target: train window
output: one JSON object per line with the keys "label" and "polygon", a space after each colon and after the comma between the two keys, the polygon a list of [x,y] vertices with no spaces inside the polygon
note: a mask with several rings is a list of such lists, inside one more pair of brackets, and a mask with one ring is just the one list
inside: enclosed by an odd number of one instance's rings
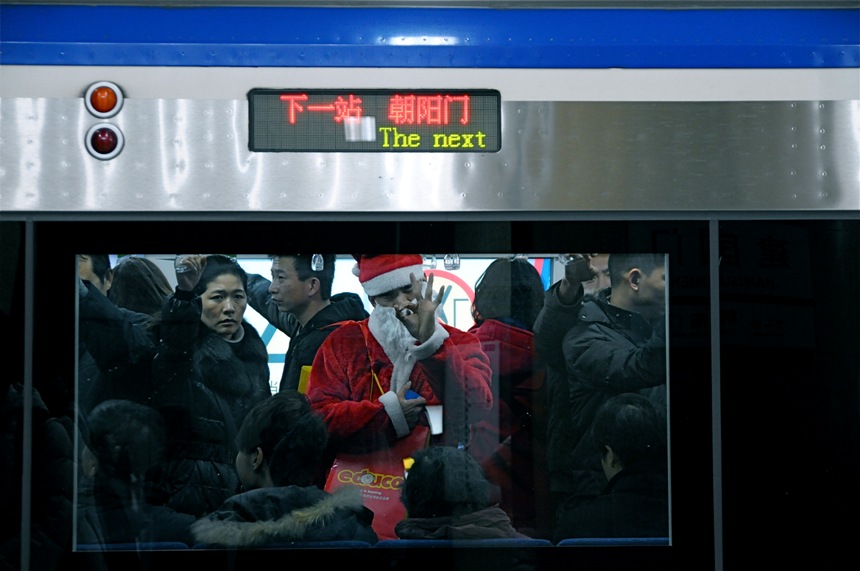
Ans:
{"label": "train window", "polygon": [[[372,256],[293,255],[273,256],[78,254],[79,298],[76,403],[80,441],[76,513],[78,549],[96,549],[98,545],[176,542],[188,545],[215,543],[212,533],[191,534],[190,522],[227,509],[251,483],[243,475],[241,443],[244,417],[273,394],[299,389],[329,426],[332,454],[317,485],[333,492],[343,481],[356,487],[375,516],[367,540],[528,538],[553,542],[596,535],[670,538],[666,316],[669,271],[664,253],[566,254],[482,254],[426,253]],[[433,346],[433,350],[419,358],[441,363],[414,365],[410,386],[426,401],[426,415],[411,423],[410,435],[427,423],[432,434],[415,450],[401,449],[407,437],[389,442],[398,418],[382,395],[398,391],[396,346],[404,350],[411,345]],[[630,506],[630,516],[649,523],[610,528],[605,523],[618,518],[611,501],[578,507],[607,488],[607,481],[622,482],[626,478],[649,483],[643,506]],[[382,486],[375,453],[350,459],[350,472],[376,477],[346,477],[339,451],[351,451],[369,439],[396,447],[401,457],[389,477],[396,485]],[[264,547],[235,528],[264,527],[292,512],[229,516],[233,537],[219,536],[225,546]],[[356,388],[364,372],[350,368],[355,351],[365,368],[379,366],[376,419],[368,431],[360,406],[374,402],[374,392]],[[429,500],[406,486],[409,474],[426,486],[442,474],[438,494],[455,498],[457,489],[483,484],[476,494],[422,508]],[[413,329],[408,313],[423,314],[422,301],[442,324],[436,333],[449,339],[439,343]],[[310,332],[362,322],[369,315],[362,344],[340,335],[314,341]],[[438,445],[469,458],[470,463],[449,474],[433,462],[460,462],[418,451]],[[616,287],[597,290],[598,279],[606,259]],[[409,274],[414,271],[436,294],[418,296]],[[257,487],[312,485],[312,480],[286,480],[253,484]],[[307,302],[321,282],[327,283],[325,304]],[[301,385],[292,375],[302,364],[312,368]],[[305,535],[275,535],[267,543],[293,542]],[[390,337],[398,331],[410,342],[392,346]],[[567,504],[556,521],[556,503],[571,495]],[[328,403],[336,398],[355,403],[353,408]],[[401,320],[381,321],[392,307]],[[399,465],[415,453],[417,464]],[[324,532],[311,530],[309,537],[325,537]],[[571,410],[579,410],[577,422],[571,423]],[[548,289],[553,305],[543,304]]]}
{"label": "train window", "polygon": [[[480,340],[472,362],[495,405],[485,408],[448,373],[442,387],[421,383],[431,369],[422,364],[412,378],[429,411],[442,404],[442,430],[423,441],[466,454],[487,483],[485,504],[503,517],[513,539],[536,542],[526,547],[582,544],[586,537],[648,549],[654,558],[678,540],[691,541],[681,522],[693,512],[679,502],[708,478],[669,452],[695,438],[700,427],[671,411],[680,406],[701,407],[704,385],[692,391],[687,379],[706,373],[700,358],[707,339],[702,283],[688,276],[703,275],[705,235],[698,223],[544,223],[416,222],[413,229],[440,238],[437,249],[416,241],[411,259],[440,295],[436,315],[449,338]],[[50,226],[75,228],[76,319],[75,402],[78,424],[75,524],[78,554],[90,550],[115,558],[105,545],[162,550],[181,544],[197,554],[238,547],[189,532],[192,522],[229,509],[223,504],[243,491],[236,436],[254,404],[284,389],[298,388],[327,420],[324,404],[335,381],[348,386],[357,381],[331,373],[356,352],[356,344],[319,350],[301,385],[295,385],[287,369],[302,345],[299,329],[287,330],[277,317],[296,293],[287,290],[296,255],[234,254],[190,255],[210,267],[237,267],[246,278],[205,277],[212,285],[190,287],[175,254],[93,254],[98,234],[116,232],[116,223],[54,223]],[[606,402],[628,410],[648,406],[637,422],[653,417],[659,441],[636,440],[657,455],[657,486],[642,509],[652,530],[588,532],[579,517],[617,475],[630,446],[599,440],[592,423],[601,409],[604,429],[622,416]],[[403,235],[404,223],[331,221],[334,232],[316,233],[317,243],[307,237],[313,223],[235,223],[236,244],[228,245],[221,236],[205,244],[218,222],[127,222],[153,236],[160,253],[175,231],[192,229],[197,238],[184,241],[182,251],[257,251],[269,249],[251,240],[289,226],[297,237],[294,246],[327,253],[340,236],[362,236],[354,245],[378,253],[385,236]],[[410,465],[402,464],[396,486],[380,489],[381,478],[350,478],[373,513],[374,550],[409,558],[428,549],[419,541],[400,539],[395,528],[399,520],[427,523],[407,511],[398,497]],[[149,510],[147,518],[112,520],[125,510],[115,491],[130,487],[114,479],[112,513],[99,512],[95,485],[100,469],[109,470],[100,435],[108,425],[114,447],[126,436],[145,467],[134,499]],[[331,294],[338,300],[348,296],[365,316],[388,304],[381,292],[366,289],[358,255],[341,252],[306,256],[309,265],[334,261]],[[356,444],[341,432],[359,417],[342,416],[330,436],[323,465],[306,484],[336,493],[335,468],[348,465]],[[238,328],[243,343],[254,342],[257,363],[238,367],[216,349],[228,349]],[[382,351],[364,359],[378,368],[376,398],[392,389],[392,370]],[[543,303],[548,291],[558,304],[560,281],[577,275],[575,309]],[[260,376],[265,391],[232,393],[229,383],[252,374]],[[136,290],[161,284],[157,297],[168,302],[144,308],[142,294],[130,295],[129,277]],[[263,557],[268,547],[301,548],[301,542],[284,539],[250,545],[255,556]],[[146,242],[116,233],[116,252],[141,251]],[[588,516],[604,523],[618,518],[600,505]],[[603,254],[562,254],[577,242]],[[159,429],[141,428],[144,409],[158,411],[152,419]],[[182,531],[166,525],[145,527],[169,513]],[[473,551],[473,544],[445,542],[462,555]],[[363,318],[353,314],[333,324],[336,330]],[[643,535],[657,536],[657,546],[641,546]],[[523,338],[491,337],[501,331],[517,331]],[[446,354],[443,370],[461,367]],[[494,557],[509,557],[511,549],[493,549]],[[266,298],[274,294],[281,306],[265,306]],[[509,368],[530,355],[522,371]],[[572,239],[558,240],[556,231],[564,229]],[[449,493],[459,485],[456,480],[441,487]],[[109,410],[123,400],[130,410]],[[416,424],[434,426],[430,415]],[[391,248],[402,252],[408,239]],[[392,418],[379,406],[385,423]]]}

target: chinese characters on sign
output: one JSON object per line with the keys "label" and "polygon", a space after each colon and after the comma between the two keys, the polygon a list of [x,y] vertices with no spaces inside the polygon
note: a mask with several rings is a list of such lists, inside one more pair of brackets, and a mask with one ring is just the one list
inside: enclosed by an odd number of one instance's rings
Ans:
{"label": "chinese characters on sign", "polygon": [[[454,96],[437,94],[425,96],[407,95],[408,96],[395,95],[390,98],[388,108],[388,118],[396,125],[412,124],[441,125],[448,125],[451,117],[451,103],[461,104],[460,123],[466,126],[469,122],[469,95]],[[331,113],[335,122],[341,122],[349,118],[359,119],[362,115],[361,99],[350,93],[346,101],[341,95],[332,103],[308,104],[304,108],[300,103],[308,101],[308,94],[284,94],[279,98],[287,104],[287,117],[290,124],[296,124],[297,114],[305,111]]]}
{"label": "chinese characters on sign", "polygon": [[404,151],[495,152],[501,149],[501,132],[500,127],[501,105],[499,92],[489,90],[475,90],[458,92],[373,90],[332,91],[328,90],[279,90],[257,89],[249,93],[250,134],[249,149],[256,152],[339,151],[371,151],[400,152]]}

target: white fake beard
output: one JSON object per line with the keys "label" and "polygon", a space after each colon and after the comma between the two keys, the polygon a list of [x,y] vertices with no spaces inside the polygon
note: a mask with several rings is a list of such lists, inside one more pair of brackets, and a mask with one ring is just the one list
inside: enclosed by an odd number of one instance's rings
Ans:
{"label": "white fake beard", "polygon": [[371,312],[369,325],[372,332],[388,356],[393,360],[416,344],[416,340],[397,316],[395,308],[376,305]]}

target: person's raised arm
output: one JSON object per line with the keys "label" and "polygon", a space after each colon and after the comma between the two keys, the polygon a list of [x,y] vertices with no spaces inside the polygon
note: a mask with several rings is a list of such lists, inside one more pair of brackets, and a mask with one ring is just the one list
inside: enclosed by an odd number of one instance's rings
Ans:
{"label": "person's raised arm", "polygon": [[557,292],[560,303],[564,305],[571,305],[578,304],[581,300],[583,296],[583,287],[581,283],[590,281],[596,277],[598,273],[597,269],[591,265],[591,254],[570,254],[572,260],[568,263],[564,265],[564,274],[558,285],[558,290]]}
{"label": "person's raised arm", "polygon": [[597,271],[591,264],[591,256],[587,254],[573,254],[573,260],[564,266],[565,271],[562,279],[548,289],[545,295],[544,305],[537,318],[534,327],[536,350],[551,367],[561,368],[565,365],[562,353],[562,342],[566,333],[578,323],[580,306],[584,295],[583,282],[589,281],[597,275]]}
{"label": "person's raised arm", "polygon": [[175,292],[167,297],[163,305],[160,331],[162,343],[167,353],[174,358],[181,357],[191,357],[191,346],[199,335],[201,308],[194,290],[199,281],[206,263],[206,257],[197,255],[186,255],[177,257],[175,265],[177,284]]}

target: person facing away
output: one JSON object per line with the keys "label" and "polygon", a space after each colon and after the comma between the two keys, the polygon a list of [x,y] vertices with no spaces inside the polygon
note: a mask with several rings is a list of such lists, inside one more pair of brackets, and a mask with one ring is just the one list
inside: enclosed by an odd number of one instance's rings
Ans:
{"label": "person facing away", "polygon": [[413,456],[413,462],[402,485],[401,499],[408,516],[396,524],[395,533],[401,539],[480,539],[525,537],[514,529],[507,514],[497,505],[489,505],[489,483],[477,461],[465,450],[449,446],[437,446],[418,451]]}
{"label": "person facing away", "polygon": [[81,282],[79,301],[79,327],[81,342],[99,373],[89,385],[85,374],[81,377],[79,387],[79,403],[85,414],[96,404],[105,400],[122,399],[144,402],[150,391],[150,365],[158,346],[157,331],[153,326],[158,321],[164,301],[173,291],[163,273],[154,262],[145,258],[127,256],[122,258],[112,270],[111,286],[106,297],[98,294],[97,289],[92,283]]}
{"label": "person facing away", "polygon": [[667,432],[666,417],[662,408],[643,395],[632,393],[625,393],[608,399],[596,412],[589,436],[598,453],[607,484],[599,496],[584,503],[577,496],[559,505],[555,542],[568,538],[585,537],[616,538],[669,537]]}
{"label": "person facing away", "polygon": [[[101,398],[99,393],[104,382],[102,370],[109,370],[111,363],[103,356],[101,366],[96,357],[100,350],[109,355],[113,348],[109,339],[103,343],[96,337],[87,337],[87,333],[94,330],[88,323],[96,323],[99,327],[104,320],[99,314],[87,313],[88,307],[82,300],[79,316],[79,327],[82,333],[78,348],[78,373],[77,390],[79,406],[86,415]],[[102,297],[106,303],[113,276],[109,255],[105,254],[81,254],[77,256],[79,282],[79,298],[83,300],[91,290],[94,294],[90,300],[90,304]],[[70,416],[74,418],[74,395],[70,395],[68,410]],[[115,336],[117,332],[112,332],[107,338]],[[95,350],[96,356],[92,355]]]}
{"label": "person facing away", "polygon": [[542,307],[545,293],[542,278],[533,264],[523,258],[501,258],[493,261],[477,281],[472,309],[475,325],[469,330],[479,338],[493,369],[493,407],[486,419],[474,424],[469,451],[480,463],[489,481],[500,489],[500,506],[510,515],[515,527],[535,530],[546,526],[537,520],[551,520],[554,515],[546,499],[548,493],[544,451],[545,425],[545,368],[535,349],[533,325]]}
{"label": "person facing away", "polygon": [[[351,320],[360,321],[368,316],[361,299],[357,294],[346,292],[332,295],[336,256],[327,254],[279,254],[270,256],[272,281],[259,275],[251,274],[248,279],[248,296],[249,304],[279,330],[285,333],[290,338],[279,390],[298,390],[303,366],[311,366],[317,351],[327,336],[335,329],[337,323]],[[322,263],[322,268],[317,270],[314,261]]]}
{"label": "person facing away", "polygon": [[355,540],[375,544],[378,538],[372,528],[373,513],[364,506],[358,488],[344,487],[330,494],[311,484],[327,438],[326,424],[312,411],[305,395],[289,390],[281,391],[252,409],[246,417],[237,436],[237,453],[235,463],[244,491],[226,500],[217,510],[194,523],[193,532],[197,542],[212,545],[243,547],[299,541]]}
{"label": "person facing away", "polygon": [[173,291],[167,278],[155,262],[147,258],[135,256],[126,256],[121,258],[113,269],[111,287],[108,291],[108,298],[117,306],[138,313],[142,313],[152,316],[157,314],[161,311],[164,301]]}
{"label": "person facing away", "polygon": [[246,414],[259,402],[270,397],[268,359],[265,345],[256,330],[243,319],[247,303],[247,275],[234,259],[222,255],[189,256],[177,261],[177,289],[164,303],[158,328],[161,341],[152,365],[152,390],[146,403],[157,409],[165,419],[168,438],[168,448],[160,482],[169,499],[167,505],[183,513],[199,516],[210,512],[240,489],[234,465],[236,435]]}
{"label": "person facing away", "polygon": [[[603,476],[593,444],[587,436],[597,409],[612,396],[627,392],[643,392],[665,409],[666,357],[665,334],[665,259],[663,254],[610,254],[609,261],[611,287],[601,291],[597,298],[584,299],[572,326],[561,341],[563,375],[551,397],[555,414],[551,414],[548,433],[552,439],[548,451],[553,491],[565,495],[571,494],[586,498],[596,496],[603,488]],[[552,307],[547,300],[544,313]]]}
{"label": "person facing away", "polygon": [[445,292],[444,286],[437,294],[433,291],[433,273],[424,280],[421,255],[390,254],[356,256],[357,264],[353,271],[358,277],[374,309],[366,320],[345,324],[330,334],[318,351],[311,371],[308,393],[312,408],[321,414],[328,427],[334,450],[364,451],[387,447],[396,440],[409,434],[416,425],[428,423],[423,413],[427,405],[443,405],[443,431],[432,444],[466,445],[468,438],[468,425],[477,414],[486,412],[492,406],[491,373],[488,359],[475,336],[444,324],[436,316]]}
{"label": "person facing away", "polygon": [[153,505],[149,496],[150,471],[163,460],[166,438],[163,420],[157,411],[144,405],[125,400],[107,400],[96,406],[88,416],[85,428],[81,433],[86,444],[82,457],[82,464],[85,468],[82,486],[78,498],[79,513],[77,542],[87,544],[137,543],[170,541],[183,542],[190,546],[193,540],[190,529],[194,516],[179,513],[165,506]]}

